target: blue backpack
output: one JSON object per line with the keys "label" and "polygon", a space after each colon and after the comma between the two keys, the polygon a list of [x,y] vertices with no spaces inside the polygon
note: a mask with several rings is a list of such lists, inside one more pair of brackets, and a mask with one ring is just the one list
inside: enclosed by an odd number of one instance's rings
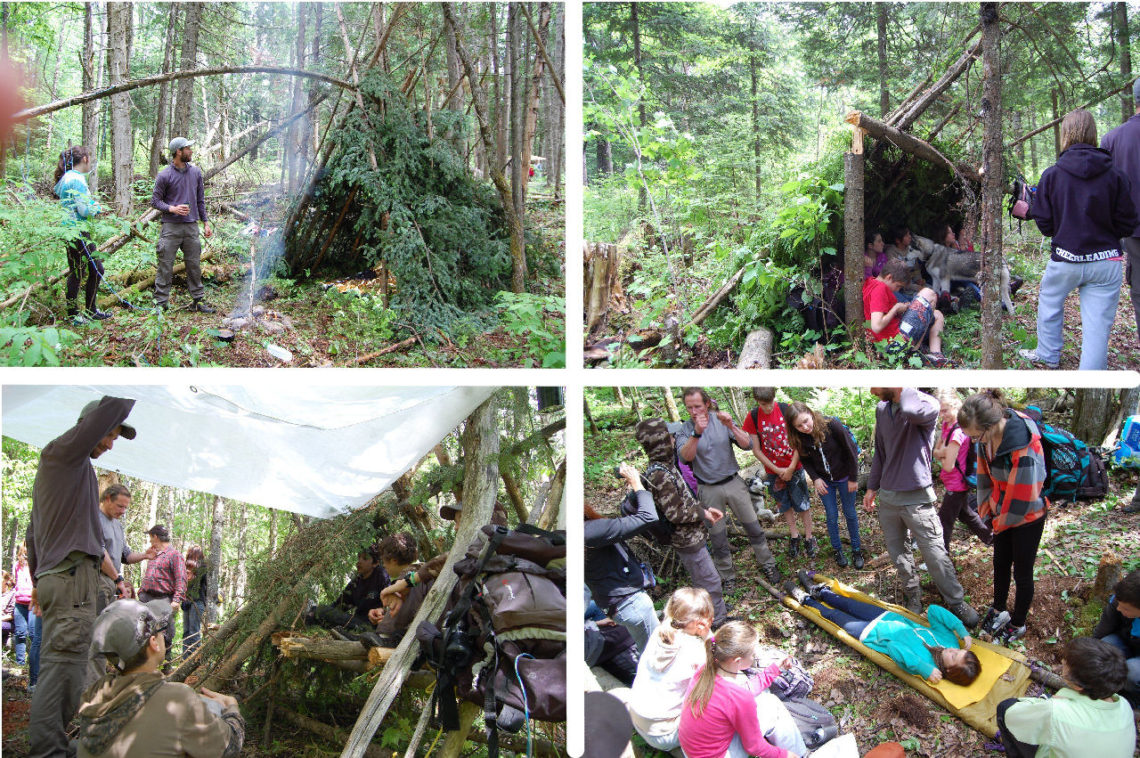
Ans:
{"label": "blue backpack", "polygon": [[1028,406],[1024,413],[1038,425],[1046,460],[1047,474],[1043,494],[1051,500],[1068,501],[1079,499],[1095,499],[1104,496],[1108,491],[1107,472],[1104,462],[1086,444],[1066,430],[1048,424],[1043,421],[1041,409],[1035,406]]}
{"label": "blue backpack", "polygon": [[1120,439],[1113,451],[1112,459],[1115,466],[1127,468],[1140,468],[1140,415],[1135,415],[1127,418],[1124,424]]}

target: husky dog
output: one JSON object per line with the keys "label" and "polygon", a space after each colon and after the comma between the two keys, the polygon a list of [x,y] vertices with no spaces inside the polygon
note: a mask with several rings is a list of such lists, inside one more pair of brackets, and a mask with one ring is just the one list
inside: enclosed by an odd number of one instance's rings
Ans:
{"label": "husky dog", "polygon": [[[939,294],[950,291],[951,280],[969,280],[980,286],[979,276],[981,264],[979,252],[951,248],[934,242],[929,238],[913,235],[912,245],[905,254],[905,259],[913,267],[916,262],[921,261],[933,279],[933,289]],[[1001,297],[1003,306],[1011,315],[1014,311],[1010,290],[1010,273],[1008,267],[1003,265],[1001,273]]]}

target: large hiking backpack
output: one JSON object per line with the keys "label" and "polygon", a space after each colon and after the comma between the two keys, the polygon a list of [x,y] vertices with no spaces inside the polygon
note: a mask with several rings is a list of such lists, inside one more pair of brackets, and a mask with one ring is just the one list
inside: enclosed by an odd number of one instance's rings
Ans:
{"label": "large hiking backpack", "polygon": [[1043,494],[1051,500],[1068,501],[1079,499],[1096,499],[1104,496],[1108,490],[1107,470],[1104,462],[1099,455],[1067,430],[1047,424],[1043,420],[1042,411],[1037,406],[1028,406],[1024,413],[1037,424],[1040,430],[1047,469],[1047,474]]}
{"label": "large hiking backpack", "polygon": [[486,526],[454,569],[460,577],[439,627],[424,621],[416,632],[427,659],[438,674],[431,706],[444,731],[459,729],[458,698],[483,705],[489,757],[498,756],[498,728],[517,732],[530,719],[559,722],[566,720],[566,660],[565,535],[523,525],[513,532],[498,526]]}

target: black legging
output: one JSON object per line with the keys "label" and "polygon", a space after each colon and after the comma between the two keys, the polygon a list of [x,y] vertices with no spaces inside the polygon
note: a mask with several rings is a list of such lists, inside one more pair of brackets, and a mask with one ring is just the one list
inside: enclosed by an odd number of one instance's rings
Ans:
{"label": "black legging", "polygon": [[1019,701],[1015,698],[1009,698],[999,703],[996,710],[996,720],[999,728],[1000,738],[1007,758],[1034,758],[1039,746],[1022,742],[1010,734],[1005,722],[1006,711],[1013,705]]}
{"label": "black legging", "polygon": [[998,612],[1006,610],[1010,585],[1011,573],[1017,588],[1015,605],[1011,615],[1011,626],[1024,626],[1034,593],[1033,569],[1046,518],[1042,517],[1031,523],[1007,529],[993,535],[994,599],[993,606]]}
{"label": "black legging", "polygon": [[976,536],[985,544],[991,545],[993,540],[992,531],[979,516],[976,510],[969,507],[970,491],[954,491],[946,490],[939,512],[939,518],[941,522],[945,547],[949,553],[955,521],[961,521]]}
{"label": "black legging", "polygon": [[66,282],[67,314],[74,317],[78,312],[76,304],[80,283],[86,275],[85,294],[85,310],[90,311],[96,310],[97,291],[103,268],[101,261],[93,257],[97,249],[85,233],[68,245],[67,256],[69,273]]}

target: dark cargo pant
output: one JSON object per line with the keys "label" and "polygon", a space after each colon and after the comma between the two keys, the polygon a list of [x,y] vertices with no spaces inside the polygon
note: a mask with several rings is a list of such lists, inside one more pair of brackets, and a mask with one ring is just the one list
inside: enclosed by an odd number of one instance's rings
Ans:
{"label": "dark cargo pant", "polygon": [[41,668],[30,711],[29,732],[30,758],[56,758],[75,754],[68,746],[67,728],[79,708],[89,661],[88,655],[96,613],[97,591],[97,575],[96,560],[92,557],[82,561],[70,571],[42,576],[37,581],[36,591],[42,614]]}
{"label": "dark cargo pant", "polygon": [[204,286],[202,282],[200,261],[201,251],[198,224],[194,222],[164,222],[157,246],[157,269],[155,283],[155,305],[159,306],[168,303],[173,275],[173,267],[178,250],[182,249],[186,270],[189,292],[194,301],[204,297]]}
{"label": "dark cargo pant", "polygon": [[[97,577],[96,619],[109,604],[117,599],[118,593],[113,580],[99,570]],[[95,655],[92,651],[89,656],[89,666],[84,688],[88,688],[107,672],[106,659],[103,655]]]}

